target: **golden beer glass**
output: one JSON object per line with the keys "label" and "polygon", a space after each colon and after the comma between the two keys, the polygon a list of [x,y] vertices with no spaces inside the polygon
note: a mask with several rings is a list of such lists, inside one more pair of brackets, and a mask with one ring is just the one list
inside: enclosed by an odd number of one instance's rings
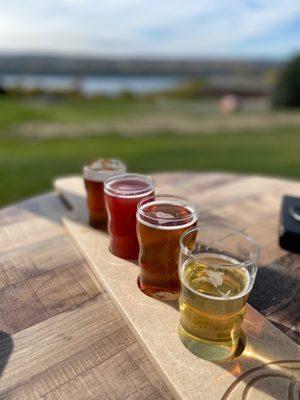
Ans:
{"label": "golden beer glass", "polygon": [[181,292],[179,301],[180,313],[179,336],[184,345],[193,353],[202,358],[213,361],[229,360],[234,358],[239,341],[241,330],[241,325],[245,316],[247,299],[252,288],[256,277],[259,249],[258,245],[253,239],[238,231],[224,226],[204,225],[189,230],[182,234],[180,241],[179,275],[181,283]]}

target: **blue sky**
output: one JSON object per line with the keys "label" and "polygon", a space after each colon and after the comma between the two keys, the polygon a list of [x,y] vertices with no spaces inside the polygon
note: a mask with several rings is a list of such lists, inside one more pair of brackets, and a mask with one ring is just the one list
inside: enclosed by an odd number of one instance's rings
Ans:
{"label": "blue sky", "polygon": [[1,11],[0,16],[0,52],[83,54],[89,55],[124,56],[194,57],[257,57],[280,58],[289,56],[300,51],[300,0],[143,0],[0,0]]}

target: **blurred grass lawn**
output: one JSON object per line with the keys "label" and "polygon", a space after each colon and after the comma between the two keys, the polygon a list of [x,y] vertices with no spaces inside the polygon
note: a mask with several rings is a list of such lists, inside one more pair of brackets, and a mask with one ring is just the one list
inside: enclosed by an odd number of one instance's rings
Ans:
{"label": "blurred grass lawn", "polygon": [[300,179],[300,128],[287,128],[283,131],[267,130],[241,134],[220,132],[210,135],[175,135],[165,133],[134,137],[126,137],[114,134],[68,138],[31,139],[18,136],[13,133],[13,125],[34,121],[78,122],[133,114],[146,109],[155,109],[152,103],[127,100],[103,100],[83,102],[79,101],[45,106],[3,97],[0,101],[0,177],[1,183],[0,204],[4,205],[38,193],[51,190],[51,182],[54,177],[72,173],[80,173],[82,165],[85,161],[98,157],[117,157],[127,162],[130,170],[145,172],[168,170],[221,171],[275,175]]}

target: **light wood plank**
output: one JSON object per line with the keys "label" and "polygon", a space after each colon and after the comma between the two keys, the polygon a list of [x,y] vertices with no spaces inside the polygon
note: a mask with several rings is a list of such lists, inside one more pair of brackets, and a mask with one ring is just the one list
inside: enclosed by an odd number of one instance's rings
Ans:
{"label": "light wood plank", "polygon": [[64,233],[49,239],[42,240],[28,246],[24,246],[20,242],[20,247],[8,252],[0,253],[0,288],[26,280],[45,272],[55,269],[58,265],[61,269],[73,265],[73,266],[83,262],[82,258],[68,236]]}
{"label": "light wood plank", "polygon": [[[18,280],[21,274],[24,280],[18,282],[5,287],[0,290],[0,328],[6,332],[12,334],[44,320],[61,312],[74,308],[99,295],[103,290],[100,285],[95,283],[94,275],[90,272],[86,262],[74,252],[78,259],[69,257],[69,261],[63,261],[58,254],[49,260],[48,258],[51,253],[48,248],[47,254],[44,250],[34,256],[38,259],[45,259],[45,265],[40,269],[38,263],[27,253],[22,257],[18,256],[12,267],[12,259],[2,263],[2,266],[7,275]],[[30,277],[25,280],[24,271],[23,266],[25,265],[25,271]],[[73,251],[66,251],[66,257]],[[17,271],[18,275],[14,276],[14,271]],[[62,252],[67,247],[61,247]],[[71,246],[69,250],[73,250]],[[20,262],[20,257],[23,262]],[[42,271],[46,268],[45,272]]]}
{"label": "light wood plank", "polygon": [[[93,300],[74,310],[59,314],[40,323],[23,330],[13,335],[14,349],[5,368],[1,378],[0,389],[0,395],[12,389],[15,387],[26,383],[42,371],[46,370],[84,350],[90,345],[99,340],[103,339],[124,326],[124,322],[108,297],[104,293]],[[79,372],[82,373],[82,366],[80,358],[78,364]],[[68,370],[68,362],[63,366]],[[0,357],[2,350],[0,349]]]}
{"label": "light wood plank", "polygon": [[[17,385],[7,391],[3,392],[5,400],[12,399],[16,400],[44,398],[45,395],[50,398],[69,395],[69,393],[75,387],[76,393],[73,391],[71,399],[81,397],[76,397],[77,389],[78,388],[80,396],[85,396],[81,393],[87,393],[94,392],[100,396],[104,392],[99,388],[100,384],[94,379],[93,367],[97,366],[132,345],[135,341],[134,337],[123,322],[120,320],[112,324],[110,334],[100,335],[96,338],[91,340],[88,332],[83,332],[86,340],[85,345],[80,346],[74,354],[70,354],[67,345],[65,350],[63,359],[47,368],[42,361],[40,364],[39,371],[28,380],[22,383],[22,385]],[[94,388],[90,388],[88,383],[85,379],[86,374],[88,379],[90,379],[90,374],[95,383]],[[41,356],[41,361],[46,354],[47,348]],[[139,353],[143,354],[141,348]],[[101,321],[97,322],[100,326]]]}
{"label": "light wood plank", "polygon": [[36,324],[50,317],[46,309],[39,299],[29,282],[25,281],[17,284],[9,286],[1,291],[0,302],[0,329],[9,334],[12,334],[30,326]]}

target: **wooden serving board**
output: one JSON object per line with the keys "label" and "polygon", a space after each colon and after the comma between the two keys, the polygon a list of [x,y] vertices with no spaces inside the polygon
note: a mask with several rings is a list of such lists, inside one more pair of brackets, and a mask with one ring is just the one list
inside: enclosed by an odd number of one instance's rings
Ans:
{"label": "wooden serving board", "polygon": [[[193,400],[206,399],[210,400],[256,399],[283,399],[294,400],[298,399],[300,388],[299,376],[300,366],[300,354],[298,346],[289,338],[249,305],[243,327],[247,337],[246,348],[240,357],[231,362],[213,363],[198,358],[189,352],[181,343],[177,332],[179,313],[176,303],[163,303],[148,297],[141,293],[137,285],[139,269],[136,263],[120,259],[112,255],[108,249],[109,239],[107,233],[94,230],[87,225],[86,199],[83,183],[81,177],[71,177],[56,180],[54,186],[71,209],[64,219],[64,224],[82,252],[90,263],[103,286],[127,321],[131,329],[147,353],[176,398],[183,400]],[[203,205],[210,203],[206,193],[203,197]],[[162,185],[157,192],[168,189]],[[211,202],[218,200],[212,195]],[[263,252],[263,257],[267,258],[268,254]],[[197,201],[201,203],[201,195]]]}

